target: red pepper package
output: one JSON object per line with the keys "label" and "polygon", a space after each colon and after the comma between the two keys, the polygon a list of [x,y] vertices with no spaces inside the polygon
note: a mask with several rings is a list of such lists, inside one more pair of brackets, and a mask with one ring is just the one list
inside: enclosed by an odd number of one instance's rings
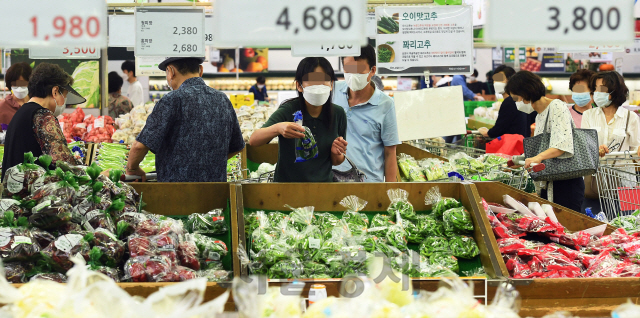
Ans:
{"label": "red pepper package", "polygon": [[194,270],[200,270],[200,264],[198,256],[199,255],[199,251],[196,245],[191,236],[187,234],[183,240],[182,239],[178,247],[178,254],[180,262],[180,265],[190,268]]}
{"label": "red pepper package", "polygon": [[544,233],[551,241],[567,246],[572,247],[578,248],[587,246],[595,239],[592,235],[588,233],[583,231],[567,234],[560,234],[548,232]]}
{"label": "red pepper package", "polygon": [[41,182],[37,182],[46,172],[43,168],[36,164],[32,153],[30,152],[24,154],[24,162],[13,167],[9,167],[5,172],[3,180],[3,197],[10,197],[17,196],[23,199],[40,188],[43,184]]}
{"label": "red pepper package", "polygon": [[155,255],[155,251],[152,250],[151,241],[149,237],[139,236],[130,236],[128,239],[128,244],[129,252],[131,257],[148,256]]}
{"label": "red pepper package", "polygon": [[160,256],[140,256],[130,258],[125,264],[124,268],[125,276],[124,274],[125,279],[130,279],[134,282],[157,282],[161,280],[164,281],[179,281],[179,278],[173,279],[178,275],[172,272],[172,268],[170,262],[166,257]]}
{"label": "red pepper package", "polygon": [[617,267],[621,262],[614,257],[612,253],[615,249],[611,248],[602,251],[594,260],[592,260],[585,274],[586,277],[613,277],[612,275]]}
{"label": "red pepper package", "polygon": [[147,256],[139,256],[137,257],[133,257],[128,260],[124,265],[125,279],[130,280],[134,282],[147,282],[149,281],[147,277],[146,271],[146,267],[145,263],[150,258]]}
{"label": "red pepper package", "polygon": [[146,273],[149,280],[155,282],[161,281],[178,281],[166,276],[171,276],[170,274],[172,269],[171,262],[166,257],[160,256],[151,256],[146,262]]}
{"label": "red pepper package", "polygon": [[619,264],[619,268],[615,271],[619,278],[620,277],[640,277],[640,265],[635,264],[628,262],[624,262]]}
{"label": "red pepper package", "polygon": [[492,227],[494,233],[497,239],[502,238],[515,238],[527,235],[522,232],[507,228],[504,224],[497,219],[497,217],[492,214],[486,214],[489,220]]}
{"label": "red pepper package", "polygon": [[514,257],[507,259],[506,266],[512,278],[530,278],[532,272],[530,268],[520,257],[514,256]]}
{"label": "red pepper package", "polygon": [[196,271],[190,268],[182,266],[176,266],[175,269],[177,272],[179,279],[179,281],[182,281],[189,280],[197,278]]}
{"label": "red pepper package", "polygon": [[158,235],[149,237],[153,248],[156,251],[157,255],[161,255],[167,257],[170,261],[172,266],[174,265],[178,265],[178,256],[176,248],[178,247],[178,240],[174,234],[162,234]]}
{"label": "red pepper package", "polygon": [[525,242],[523,239],[511,238],[506,238],[502,239],[498,239],[497,241],[499,249],[502,254],[516,254],[520,249],[524,249],[525,247]]}
{"label": "red pepper package", "polygon": [[518,213],[499,213],[497,216],[500,221],[506,226],[510,229],[515,231],[530,232],[538,233],[554,231],[555,229],[554,227],[539,218],[530,216],[526,216],[522,214]]}
{"label": "red pepper package", "polygon": [[553,221],[550,217],[546,217],[545,219],[545,223],[546,222],[552,226],[557,234],[563,234],[565,233],[565,229],[563,225],[558,222]]}
{"label": "red pepper package", "polygon": [[73,256],[79,254],[87,261],[89,261],[90,246],[89,241],[93,240],[93,235],[90,233],[85,236],[78,234],[68,234],[59,237],[42,251],[41,254],[46,261],[50,264],[52,268],[60,272],[66,272],[74,266],[73,262],[69,259]]}
{"label": "red pepper package", "polygon": [[35,239],[29,229],[22,227],[10,228],[4,227],[0,229],[0,259],[5,262],[8,261],[26,261],[36,257],[41,250],[41,247]]}
{"label": "red pepper package", "polygon": [[142,236],[152,236],[158,234],[159,228],[159,226],[156,221],[150,218],[148,218],[138,223],[135,229],[135,233]]}
{"label": "red pepper package", "polygon": [[167,234],[183,235],[185,232],[184,226],[182,222],[181,221],[165,217],[161,217],[161,218],[159,222],[159,227],[158,234],[162,235]]}

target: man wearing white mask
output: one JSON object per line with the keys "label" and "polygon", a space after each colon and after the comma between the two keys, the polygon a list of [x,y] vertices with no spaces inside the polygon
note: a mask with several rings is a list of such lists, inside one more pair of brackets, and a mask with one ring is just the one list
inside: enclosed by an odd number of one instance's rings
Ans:
{"label": "man wearing white mask", "polygon": [[126,169],[126,175],[138,175],[145,179],[145,173],[139,165],[150,150],[156,155],[156,163],[157,181],[162,182],[227,182],[227,160],[241,151],[245,146],[236,115],[231,102],[225,94],[208,86],[202,78],[204,58],[182,57],[169,57],[159,64],[159,69],[165,72],[167,83],[172,91],[166,95],[156,104],[143,129],[131,146]]}
{"label": "man wearing white mask", "polygon": [[75,165],[80,163],[74,157],[69,148],[61,127],[56,117],[60,115],[67,105],[74,105],[83,103],[87,101],[72,88],[73,78],[57,65],[46,63],[40,63],[33,71],[28,86],[31,97],[29,101],[20,107],[9,124],[5,141],[5,149],[2,167],[3,176],[7,169],[23,162],[25,153],[31,152],[35,158],[44,154],[51,155],[53,164],[59,161],[64,161]]}
{"label": "man wearing white mask", "polygon": [[[349,143],[347,155],[361,171],[365,173],[367,182],[397,182],[397,167],[396,146],[400,143],[398,134],[394,101],[375,86],[371,81],[376,72],[376,56],[374,47],[369,45],[361,48],[360,56],[342,58],[345,75],[345,81],[336,82],[333,102],[345,110],[347,117],[347,139]],[[346,171],[351,168],[348,163],[344,163],[336,169]]]}
{"label": "man wearing white mask", "polygon": [[4,78],[7,89],[11,91],[11,94],[6,97],[5,99],[0,101],[0,124],[9,124],[13,116],[20,107],[29,100],[27,84],[32,72],[31,66],[24,62],[15,63],[7,70]]}

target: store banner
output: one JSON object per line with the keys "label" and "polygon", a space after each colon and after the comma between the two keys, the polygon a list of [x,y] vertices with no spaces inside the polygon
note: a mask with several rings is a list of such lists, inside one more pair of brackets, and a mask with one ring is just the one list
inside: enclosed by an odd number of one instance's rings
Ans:
{"label": "store banner", "polygon": [[[516,58],[515,55],[515,48],[511,47],[509,48],[504,48],[504,63],[514,63]],[[526,48],[520,46],[519,51],[520,63],[522,63],[526,62]]]}
{"label": "store banner", "polygon": [[301,44],[346,44],[363,45],[367,43],[365,31],[367,8],[367,0],[321,0],[307,1],[273,0],[266,2],[262,0],[216,0],[214,8],[214,46],[219,47],[251,46],[272,47],[290,47],[292,43]]}
{"label": "store banner", "polygon": [[135,51],[135,56],[146,56],[201,57],[205,56],[204,31],[205,18],[204,9],[200,8],[167,8],[137,7],[135,14],[136,21],[135,32],[136,36]]}
{"label": "store banner", "polygon": [[3,31],[0,35],[0,42],[3,46],[18,48],[45,46],[93,46],[102,48],[107,46],[107,6],[105,0],[69,0],[52,2],[48,0],[21,0],[19,1],[2,1],[3,16],[0,20],[0,26]]}
{"label": "store banner", "polygon": [[585,45],[579,46],[572,45],[574,46],[558,46],[558,52],[563,53],[570,53],[591,52],[625,52],[625,45]]}
{"label": "store banner", "polygon": [[36,47],[29,49],[29,58],[32,59],[99,59],[101,55],[101,49],[96,47]]}
{"label": "store banner", "polygon": [[357,45],[351,45],[321,44],[322,45],[314,44],[293,44],[292,47],[292,56],[297,57],[310,57],[319,56],[323,57],[332,56],[360,56],[361,50],[361,46]]}
{"label": "store banner", "polygon": [[542,57],[541,66],[541,72],[565,72],[565,61],[563,53],[543,53]]}
{"label": "store banner", "polygon": [[426,71],[433,75],[454,75],[459,74],[470,75],[473,71],[473,40],[472,7],[468,6],[381,6],[376,8],[376,16],[378,31],[376,39],[378,66],[378,75],[423,76]]}
{"label": "store banner", "polygon": [[635,20],[633,10],[634,2],[629,0],[592,0],[570,1],[547,0],[525,1],[503,0],[491,0],[488,10],[487,24],[484,35],[487,43],[504,44],[534,43],[543,44],[557,44],[561,45],[602,43],[608,45],[630,45],[635,37]]}

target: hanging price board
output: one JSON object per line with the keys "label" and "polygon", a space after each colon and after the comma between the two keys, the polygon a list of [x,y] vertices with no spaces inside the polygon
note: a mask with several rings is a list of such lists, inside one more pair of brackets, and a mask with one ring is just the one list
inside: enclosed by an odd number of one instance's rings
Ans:
{"label": "hanging price board", "polygon": [[297,44],[292,46],[292,56],[297,57],[329,56],[360,56],[361,47],[358,45],[346,45],[324,44],[319,45],[315,44]]}
{"label": "hanging price board", "polygon": [[202,57],[205,53],[205,31],[204,22],[205,18],[203,9],[159,8],[144,8],[140,7],[136,9],[136,37],[135,54],[142,56]]}
{"label": "hanging price board", "polygon": [[104,0],[69,0],[52,2],[44,0],[21,0],[19,1],[2,1],[2,9],[5,13],[0,22],[0,26],[3,31],[0,35],[0,44],[5,47],[65,46],[69,45],[106,47],[107,15],[107,7]]}
{"label": "hanging price board", "polygon": [[628,45],[632,43],[635,36],[635,19],[633,13],[634,2],[629,0],[592,0],[570,1],[547,0],[525,1],[503,0],[491,0],[488,11],[487,23],[484,35],[488,43],[501,44],[521,44],[525,43],[546,44],[561,44],[565,45],[601,43],[605,45]]}
{"label": "hanging price board", "polygon": [[205,24],[204,28],[205,32],[204,37],[205,35],[205,45],[213,45],[213,31],[214,27],[213,16],[208,14],[205,18]]}
{"label": "hanging price board", "polygon": [[214,9],[215,22],[214,39],[214,45],[218,47],[241,46],[289,46],[293,43],[315,44],[332,43],[351,43],[361,45],[366,44],[365,28],[366,0],[325,0],[307,1],[271,0],[266,3],[260,0],[217,0]]}
{"label": "hanging price board", "polygon": [[32,59],[99,59],[101,55],[100,48],[92,47],[35,47],[29,49],[29,58]]}

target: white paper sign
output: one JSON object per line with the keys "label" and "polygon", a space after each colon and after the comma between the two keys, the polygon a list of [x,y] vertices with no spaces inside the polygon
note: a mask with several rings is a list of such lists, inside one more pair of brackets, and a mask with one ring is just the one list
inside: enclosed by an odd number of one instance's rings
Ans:
{"label": "white paper sign", "polygon": [[640,54],[640,39],[635,39],[634,42],[633,46],[629,47],[626,48],[626,53],[629,54],[636,55]]}
{"label": "white paper sign", "polygon": [[412,88],[412,79],[410,78],[404,78],[398,77],[397,80],[397,90],[400,91],[410,91]]}
{"label": "white paper sign", "polygon": [[205,24],[204,28],[205,32],[204,37],[205,35],[205,45],[212,45],[213,43],[214,20],[212,15],[206,15],[205,18]]}
{"label": "white paper sign", "polygon": [[361,45],[366,44],[365,30],[366,0],[325,0],[307,1],[273,0],[266,2],[259,0],[217,0],[214,7],[215,24],[214,37],[214,46],[219,47],[250,46],[289,46],[293,43],[321,44],[326,43],[351,43]]}
{"label": "white paper sign", "polygon": [[400,141],[403,141],[462,134],[466,133],[466,129],[463,98],[461,86],[452,86],[448,87],[434,88],[395,93],[394,97],[397,121],[398,131]]}
{"label": "white paper sign", "polygon": [[165,60],[165,57],[161,57],[153,56],[150,57],[146,56],[136,56],[135,63],[136,61],[136,74],[139,74],[141,76],[165,76],[165,72],[160,70],[158,67],[159,64]]}
{"label": "white paper sign", "polygon": [[317,44],[294,44],[292,47],[292,56],[297,57],[329,56],[360,56],[361,47],[358,45],[346,45],[324,44],[319,45]]}
{"label": "white paper sign", "polygon": [[138,7],[136,10],[136,36],[135,55],[144,56],[165,56],[182,57],[203,57],[205,54],[205,48],[204,41],[205,37],[204,16],[204,10],[200,8],[191,9],[175,8],[154,8]]}
{"label": "white paper sign", "polygon": [[633,1],[627,0],[592,0],[570,1],[547,0],[525,1],[503,0],[491,0],[488,10],[487,22],[484,33],[487,43],[502,44],[521,44],[526,43],[539,44],[585,44],[600,43],[610,45],[630,45],[635,37],[634,31],[635,19],[633,15]]}
{"label": "white paper sign", "polygon": [[0,21],[0,27],[5,31],[0,34],[0,42],[3,47],[13,47],[60,46],[65,45],[107,47],[107,8],[105,0],[69,0],[52,2],[45,0],[21,0],[19,1],[2,1],[2,9],[5,14]]}
{"label": "white paper sign", "polygon": [[409,7],[385,7],[376,7],[376,16],[378,28],[377,40],[378,74],[383,75],[405,75],[422,76],[426,70],[433,75],[452,75],[461,74],[470,75],[473,71],[473,40],[472,7],[468,6],[431,6]]}
{"label": "white paper sign", "polygon": [[110,15],[109,18],[109,38],[108,36],[109,47],[135,47],[135,16],[131,15]]}
{"label": "white paper sign", "polygon": [[99,59],[101,55],[101,50],[97,47],[34,47],[29,49],[29,58],[32,59]]}
{"label": "white paper sign", "polygon": [[366,18],[366,36],[370,38],[375,38],[375,37],[377,33],[377,27],[375,15],[375,12],[368,12]]}

